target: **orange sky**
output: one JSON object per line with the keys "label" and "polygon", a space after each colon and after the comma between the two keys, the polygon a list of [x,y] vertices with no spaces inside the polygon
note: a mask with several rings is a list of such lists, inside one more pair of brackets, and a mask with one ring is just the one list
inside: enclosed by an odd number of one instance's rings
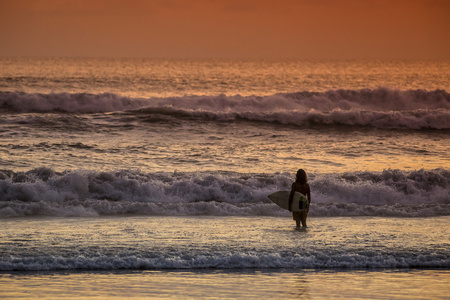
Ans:
{"label": "orange sky", "polygon": [[0,56],[75,56],[196,58],[301,58],[310,59],[411,58],[450,59],[450,1],[446,0],[0,0]]}

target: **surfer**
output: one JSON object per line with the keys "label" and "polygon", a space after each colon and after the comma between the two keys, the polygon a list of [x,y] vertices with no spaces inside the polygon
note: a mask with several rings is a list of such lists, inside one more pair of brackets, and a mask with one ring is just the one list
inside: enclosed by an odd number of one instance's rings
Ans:
{"label": "surfer", "polygon": [[307,181],[308,181],[306,172],[302,169],[298,169],[296,176],[296,181],[292,185],[292,186],[289,198],[289,211],[292,211],[291,206],[294,194],[296,191],[303,194],[307,196],[308,202],[307,200],[307,205],[305,210],[298,212],[292,212],[293,218],[296,222],[297,228],[300,228],[300,220],[303,227],[307,228],[306,220],[309,209],[311,199],[310,192],[310,187]]}

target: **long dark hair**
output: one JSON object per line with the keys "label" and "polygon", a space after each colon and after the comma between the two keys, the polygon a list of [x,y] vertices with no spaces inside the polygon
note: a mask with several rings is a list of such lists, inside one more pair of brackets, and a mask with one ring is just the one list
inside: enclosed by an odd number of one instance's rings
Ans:
{"label": "long dark hair", "polygon": [[300,169],[297,171],[296,178],[296,182],[301,183],[299,184],[303,184],[307,182],[308,180],[306,172],[302,169]]}

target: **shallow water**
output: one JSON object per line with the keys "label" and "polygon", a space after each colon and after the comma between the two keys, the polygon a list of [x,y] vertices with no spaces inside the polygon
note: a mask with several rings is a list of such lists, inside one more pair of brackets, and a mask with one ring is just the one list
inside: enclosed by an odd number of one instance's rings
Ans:
{"label": "shallow water", "polygon": [[168,269],[208,269],[299,268],[303,269],[340,268],[450,268],[450,217],[427,218],[336,217],[332,218],[310,218],[308,229],[296,230],[291,218],[273,217],[156,217],[129,217],[57,218],[19,219],[2,220],[0,267],[2,271],[31,271],[71,270]]}
{"label": "shallow water", "polygon": [[90,299],[130,298],[189,299],[270,299],[276,298],[293,299],[447,299],[450,292],[449,283],[450,270],[393,270],[325,270],[321,271],[307,270],[284,271],[260,270],[246,271],[234,270],[198,271],[194,270],[178,271],[134,271],[112,272],[62,272],[38,273],[0,274],[0,296],[4,299],[31,298],[48,299],[62,298],[69,299],[81,298]]}
{"label": "shallow water", "polygon": [[111,298],[152,297],[166,299],[212,299],[249,298],[326,299],[330,298],[377,299],[445,299],[449,294],[450,262],[450,217],[429,218],[334,217],[309,219],[309,228],[296,231],[292,219],[281,217],[133,217],[9,219],[1,221],[0,294],[1,298],[93,298],[98,299]]}

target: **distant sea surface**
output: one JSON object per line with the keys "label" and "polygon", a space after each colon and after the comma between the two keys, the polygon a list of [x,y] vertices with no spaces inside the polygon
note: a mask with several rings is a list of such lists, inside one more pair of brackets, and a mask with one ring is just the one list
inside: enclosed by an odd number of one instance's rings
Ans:
{"label": "distant sea surface", "polygon": [[[203,278],[227,278],[233,284],[256,270],[267,270],[250,277],[265,281],[270,269],[278,279],[298,275],[299,270],[317,270],[305,277],[324,279],[318,270],[375,269],[385,271],[360,275],[388,277],[399,269],[409,276],[418,268],[435,270],[430,274],[418,272],[447,295],[436,278],[446,278],[450,264],[450,61],[300,61],[50,58],[0,58],[0,225],[0,272],[0,285],[16,271],[33,283],[35,276],[25,272],[100,271],[89,276],[124,270],[131,272],[178,270],[153,276],[192,278],[199,287]],[[312,191],[312,205],[309,213],[310,229],[295,231],[289,214],[266,198],[272,191],[289,190],[299,167],[307,172]],[[222,273],[197,273],[198,270],[235,270]],[[161,287],[155,294],[165,295]]]}

